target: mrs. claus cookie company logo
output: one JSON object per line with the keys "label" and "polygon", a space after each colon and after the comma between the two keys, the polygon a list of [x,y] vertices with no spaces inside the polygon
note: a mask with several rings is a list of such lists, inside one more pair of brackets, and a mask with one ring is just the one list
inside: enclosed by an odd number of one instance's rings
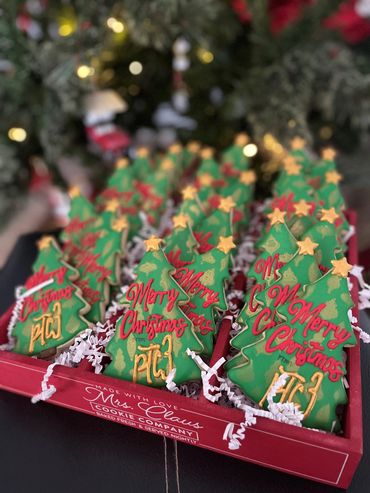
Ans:
{"label": "mrs. claus cookie company logo", "polygon": [[97,416],[161,435],[165,435],[171,438],[194,444],[199,441],[198,431],[204,428],[199,422],[188,419],[184,416],[184,412],[177,406],[170,403],[154,399],[150,399],[142,395],[131,392],[119,391],[115,388],[96,386],[85,386],[85,394],[82,398],[88,402],[94,412]]}

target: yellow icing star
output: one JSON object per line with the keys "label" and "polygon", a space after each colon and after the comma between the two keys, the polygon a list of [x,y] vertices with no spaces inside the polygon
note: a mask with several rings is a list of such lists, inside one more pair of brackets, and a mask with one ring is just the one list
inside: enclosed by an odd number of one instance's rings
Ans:
{"label": "yellow icing star", "polygon": [[198,150],[199,152],[201,146],[199,142],[197,141],[190,141],[186,146],[188,150],[192,153],[198,153]]}
{"label": "yellow icing star", "polygon": [[347,262],[347,260],[344,256],[342,259],[338,260],[332,260],[331,263],[333,265],[332,274],[340,276],[346,278],[348,275],[353,266]]}
{"label": "yellow icing star", "polygon": [[252,170],[249,170],[241,172],[240,177],[240,182],[246,185],[248,185],[252,184],[256,182],[256,173]]}
{"label": "yellow icing star", "polygon": [[288,155],[284,157],[283,161],[283,165],[284,169],[286,169],[292,166],[296,166],[298,164],[296,159],[294,156]]}
{"label": "yellow icing star", "polygon": [[310,204],[306,201],[302,199],[300,201],[295,204],[293,204],[293,206],[295,210],[295,214],[298,216],[305,216],[309,215],[311,208]]}
{"label": "yellow icing star", "polygon": [[339,214],[337,214],[333,206],[329,209],[322,209],[321,212],[322,213],[320,221],[326,221],[332,224],[334,224],[336,220],[340,217]]}
{"label": "yellow icing star", "polygon": [[300,174],[302,167],[298,164],[292,164],[288,166],[285,166],[285,170],[288,176],[295,176]]}
{"label": "yellow icing star", "polygon": [[107,201],[105,207],[104,206],[105,211],[110,212],[114,212],[118,209],[120,205],[118,200],[116,199],[109,199],[111,200]]}
{"label": "yellow icing star", "polygon": [[217,248],[221,251],[226,254],[229,253],[230,250],[236,247],[235,243],[233,241],[233,237],[231,236],[226,237],[220,236],[218,244],[216,247]]}
{"label": "yellow icing star", "polygon": [[179,154],[182,150],[182,145],[179,143],[175,143],[171,145],[168,150],[170,151],[168,152],[175,154]]}
{"label": "yellow icing star", "polygon": [[191,185],[190,185],[186,187],[181,191],[183,200],[190,200],[195,198],[196,197],[197,189]]}
{"label": "yellow icing star", "polygon": [[40,251],[45,249],[49,248],[51,244],[53,241],[53,237],[51,236],[43,236],[37,243],[38,248]]}
{"label": "yellow icing star", "polygon": [[118,159],[117,160],[115,164],[115,168],[118,169],[124,169],[128,167],[129,161],[128,159],[123,157]]}
{"label": "yellow icing star", "polygon": [[112,224],[112,229],[115,231],[120,232],[128,228],[128,224],[127,217],[125,216],[121,216],[113,221]]}
{"label": "yellow icing star", "polygon": [[299,254],[308,255],[314,255],[314,250],[318,247],[318,243],[314,242],[308,237],[306,239],[301,241],[297,241],[298,248],[299,250]]}
{"label": "yellow icing star", "polygon": [[335,157],[337,153],[336,154],[336,150],[330,147],[323,149],[321,154],[323,159],[328,160],[333,160]]}
{"label": "yellow icing star", "polygon": [[68,193],[70,198],[75,198],[81,195],[81,192],[80,187],[77,186],[73,186],[69,189]]}
{"label": "yellow icing star", "polygon": [[329,183],[337,185],[341,180],[342,179],[342,175],[336,171],[334,169],[333,171],[329,171],[325,174],[326,182],[326,183],[330,184]]}
{"label": "yellow icing star", "polygon": [[294,150],[300,150],[304,148],[306,144],[306,140],[298,136],[295,136],[291,141],[291,148]]}
{"label": "yellow icing star", "polygon": [[214,153],[214,149],[211,147],[204,147],[200,152],[200,157],[203,159],[210,159],[213,157]]}
{"label": "yellow icing star", "polygon": [[172,217],[174,229],[175,228],[186,228],[189,219],[187,215],[183,214],[177,214],[179,215]]}
{"label": "yellow icing star", "polygon": [[270,221],[270,224],[273,225],[280,223],[284,223],[285,222],[285,218],[286,212],[279,210],[281,209],[275,208],[272,212],[267,215]]}
{"label": "yellow icing star", "polygon": [[203,173],[198,176],[198,180],[200,184],[200,185],[208,187],[212,185],[213,181],[213,177],[208,173]]}
{"label": "yellow icing star", "polygon": [[154,236],[151,236],[148,240],[144,240],[144,242],[146,246],[146,251],[157,251],[160,249],[160,245],[162,241],[162,239]]}
{"label": "yellow icing star", "polygon": [[160,169],[165,171],[169,171],[174,169],[174,164],[172,160],[167,158],[165,159],[164,159],[160,165]]}
{"label": "yellow icing star", "polygon": [[136,153],[137,157],[142,158],[148,157],[149,155],[149,149],[146,147],[142,146],[137,148]]}
{"label": "yellow icing star", "polygon": [[248,135],[244,132],[241,132],[235,136],[234,143],[237,146],[244,147],[249,141],[250,140]]}
{"label": "yellow icing star", "polygon": [[234,208],[236,204],[232,198],[233,197],[228,197],[224,198],[221,198],[218,208],[220,210],[224,212],[228,213]]}

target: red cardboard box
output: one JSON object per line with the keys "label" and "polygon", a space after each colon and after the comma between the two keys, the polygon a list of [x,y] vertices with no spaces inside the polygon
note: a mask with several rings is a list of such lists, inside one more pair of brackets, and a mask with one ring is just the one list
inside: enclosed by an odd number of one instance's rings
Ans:
{"label": "red cardboard box", "polygon": [[[246,437],[238,451],[228,450],[228,442],[223,439],[225,428],[231,421],[237,427],[244,419],[243,413],[236,409],[225,408],[207,401],[202,396],[198,401],[161,390],[96,374],[81,368],[56,367],[50,381],[58,389],[48,402],[181,441],[240,459],[341,488],[347,488],[362,457],[362,414],[360,356],[360,344],[348,350],[348,404],[345,409],[344,434],[340,436],[287,425],[264,418],[258,418],[256,425],[247,429]],[[9,352],[0,352],[0,388],[29,397],[39,392],[41,381],[48,366],[47,362]],[[219,333],[212,360],[216,361],[228,352],[230,321],[225,319]],[[357,264],[357,241],[354,235],[349,241],[349,263]],[[11,309],[0,318],[0,342],[5,342],[7,326]],[[357,301],[357,280],[353,278],[353,299]],[[351,212],[348,216],[351,224],[355,224],[355,214]]]}

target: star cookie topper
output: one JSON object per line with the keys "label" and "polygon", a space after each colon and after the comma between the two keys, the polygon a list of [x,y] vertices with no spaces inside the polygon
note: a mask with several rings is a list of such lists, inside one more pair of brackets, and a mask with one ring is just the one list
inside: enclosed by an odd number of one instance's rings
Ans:
{"label": "star cookie topper", "polygon": [[302,199],[300,201],[294,204],[293,205],[295,211],[295,215],[299,216],[304,217],[309,215],[311,209],[311,205],[306,201]]}
{"label": "star cookie topper", "polygon": [[267,214],[268,219],[269,218],[271,226],[279,223],[284,223],[285,221],[286,212],[284,211],[282,211],[278,208],[274,208],[274,209],[271,213]]}
{"label": "star cookie topper", "polygon": [[77,186],[73,186],[68,190],[68,194],[71,199],[74,198],[75,198],[81,195],[81,191],[80,187],[76,185]]}
{"label": "star cookie topper", "polygon": [[293,150],[303,150],[306,145],[306,140],[301,137],[297,136],[293,138],[290,143]]}
{"label": "star cookie topper", "polygon": [[214,155],[214,149],[211,147],[204,147],[200,152],[200,157],[203,159],[211,159]]}
{"label": "star cookie topper", "polygon": [[342,179],[342,175],[335,170],[331,171],[327,171],[325,175],[326,183],[334,184],[337,185]]}
{"label": "star cookie topper", "polygon": [[321,212],[321,216],[320,221],[326,221],[332,224],[334,224],[336,220],[340,217],[339,214],[337,214],[334,207],[332,207],[328,209],[322,209]]}
{"label": "star cookie topper", "polygon": [[114,219],[112,223],[112,229],[115,231],[120,232],[124,230],[125,229],[127,229],[129,224],[126,216],[121,216],[121,217]]}
{"label": "star cookie topper", "polygon": [[118,169],[124,169],[128,167],[129,162],[128,158],[124,157],[118,158],[115,164],[115,168]]}
{"label": "star cookie topper", "polygon": [[186,187],[181,191],[183,200],[190,200],[195,198],[197,193],[197,189],[193,186],[191,185],[189,185]]}
{"label": "star cookie topper", "polygon": [[220,199],[220,203],[219,204],[218,209],[224,212],[228,213],[234,208],[236,204],[232,198],[233,197],[224,197]]}
{"label": "star cookie topper", "polygon": [[48,235],[49,236],[43,236],[37,243],[38,249],[41,251],[46,249],[49,248],[53,241],[53,237]]}
{"label": "star cookie topper", "polygon": [[306,255],[314,255],[314,253],[315,249],[320,245],[317,243],[312,241],[311,238],[308,237],[301,241],[297,241],[298,248],[299,254]]}
{"label": "star cookie topper", "polygon": [[242,133],[239,133],[235,136],[234,143],[237,146],[244,147],[249,141],[250,140],[248,135],[244,132],[240,132]]}
{"label": "star cookie topper", "polygon": [[173,226],[175,229],[180,228],[186,228],[187,224],[188,226],[189,219],[187,215],[185,214],[178,214],[172,218],[173,224]]}
{"label": "star cookie topper", "polygon": [[331,147],[326,147],[328,148],[324,148],[321,153],[322,159],[331,161],[335,158],[337,153],[335,149]]}
{"label": "star cookie topper", "polygon": [[120,204],[118,200],[116,199],[111,199],[107,201],[105,205],[104,210],[108,212],[115,212],[119,208]]}
{"label": "star cookie topper", "polygon": [[331,263],[333,267],[332,273],[341,277],[346,278],[351,270],[353,266],[346,261],[348,260],[344,257],[339,260],[332,260]]}
{"label": "star cookie topper", "polygon": [[160,238],[154,236],[154,235],[149,238],[150,239],[144,240],[144,242],[146,247],[146,251],[156,251],[160,250],[160,246],[163,240]]}
{"label": "star cookie topper", "polygon": [[217,249],[226,254],[229,253],[230,250],[236,247],[235,243],[233,241],[233,237],[231,236],[223,237],[225,236],[220,236],[219,239],[219,241],[216,247]]}
{"label": "star cookie topper", "polygon": [[208,173],[203,173],[198,176],[198,178],[199,184],[203,186],[208,187],[212,185],[213,181],[213,177]]}
{"label": "star cookie topper", "polygon": [[249,170],[241,172],[240,177],[240,182],[246,185],[250,185],[256,182],[257,176],[256,178],[256,174],[254,170]]}

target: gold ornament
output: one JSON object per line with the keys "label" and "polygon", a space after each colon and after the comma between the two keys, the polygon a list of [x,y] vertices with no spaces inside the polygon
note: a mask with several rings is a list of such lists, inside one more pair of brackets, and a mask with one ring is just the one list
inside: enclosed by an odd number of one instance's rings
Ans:
{"label": "gold ornament", "polygon": [[346,278],[348,275],[353,266],[347,262],[347,260],[344,256],[342,259],[338,260],[332,260],[331,263],[333,266],[332,274],[340,276]]}
{"label": "gold ornament", "polygon": [[318,247],[318,243],[314,242],[308,237],[306,239],[301,241],[297,241],[298,248],[299,250],[299,254],[308,255],[314,255],[314,250]]}
{"label": "gold ornament", "polygon": [[146,246],[146,251],[157,251],[160,249],[160,245],[162,241],[162,239],[154,236],[151,236],[148,240],[144,240],[144,242]]}
{"label": "gold ornament", "polygon": [[230,250],[236,247],[235,243],[233,241],[233,237],[231,236],[226,237],[220,236],[219,241],[216,247],[217,248],[221,251],[226,254],[229,253]]}

